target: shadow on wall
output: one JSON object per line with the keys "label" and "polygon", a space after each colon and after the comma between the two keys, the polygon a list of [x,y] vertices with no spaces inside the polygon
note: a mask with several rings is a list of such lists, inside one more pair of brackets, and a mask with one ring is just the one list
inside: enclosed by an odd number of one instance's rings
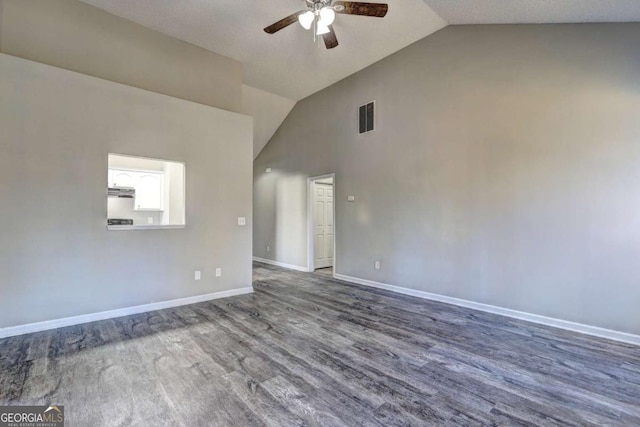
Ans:
{"label": "shadow on wall", "polygon": [[306,244],[307,244],[306,227],[307,199],[306,195],[307,175],[299,174],[284,174],[274,169],[267,172],[263,169],[259,172],[254,170],[255,176],[254,207],[260,207],[260,212],[254,210],[254,217],[259,218],[262,224],[254,225],[254,256],[306,268],[307,263]]}
{"label": "shadow on wall", "polygon": [[307,206],[307,176],[301,175],[287,175],[279,177],[276,184],[276,192],[275,196],[276,204],[275,233],[275,259],[286,263],[303,267],[307,265],[307,256],[306,251],[300,251],[299,248],[306,248],[307,242],[307,230],[306,226]]}
{"label": "shadow on wall", "polygon": [[[281,127],[253,163],[257,175],[276,163],[290,180],[256,187],[256,226],[271,225],[259,217],[277,218],[278,231],[259,229],[255,233],[278,236],[278,261],[304,266],[287,247],[301,251],[305,212],[301,198],[306,194],[296,177],[301,173],[314,177],[318,169],[339,173],[341,187],[356,197],[355,203],[338,202],[341,273],[348,276],[599,327],[640,334],[640,320],[637,258],[640,251],[639,194],[640,124],[636,115],[639,108],[640,24],[450,26],[297,103]],[[368,135],[356,134],[358,105],[376,99],[376,131]],[[382,269],[374,270],[374,260],[382,260]]]}

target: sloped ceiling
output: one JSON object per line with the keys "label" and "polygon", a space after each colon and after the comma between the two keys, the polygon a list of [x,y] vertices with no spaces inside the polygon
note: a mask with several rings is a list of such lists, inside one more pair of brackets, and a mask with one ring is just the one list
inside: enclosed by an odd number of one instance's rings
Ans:
{"label": "sloped ceiling", "polygon": [[422,0],[391,0],[388,14],[384,19],[339,14],[334,25],[340,45],[333,50],[326,50],[321,40],[314,44],[312,31],[305,31],[297,22],[273,35],[265,34],[263,28],[306,7],[303,0],[83,0],[84,2],[147,27],[244,63],[245,84],[298,101],[354,73],[428,35],[446,26],[446,22],[441,18]]}
{"label": "sloped ceiling", "polygon": [[241,113],[254,117],[254,160],[271,138],[287,116],[296,103],[295,101],[255,88],[243,84],[242,93]]}
{"label": "sloped ceiling", "polygon": [[640,0],[635,0],[425,0],[425,2],[449,24],[497,24],[530,23],[573,23],[596,22],[635,22],[640,21]]}
{"label": "sloped ceiling", "polygon": [[284,17],[305,8],[303,0],[80,0],[86,3],[147,27],[242,62],[244,66],[244,81],[242,111],[254,117],[254,159],[273,135],[296,102],[354,73],[450,24],[563,23],[596,22],[640,22],[640,0],[388,0],[389,12],[384,19],[338,15],[334,25],[340,45],[333,50],[326,50],[320,40],[314,44],[312,33],[294,24],[273,35],[264,34],[263,28]]}
{"label": "sloped ceiling", "polygon": [[389,12],[384,19],[338,15],[334,26],[341,46],[327,51],[321,42],[314,44],[312,33],[294,24],[273,35],[264,34],[263,27],[306,7],[302,0],[83,0],[87,3],[145,26],[239,61],[244,64],[245,84],[294,100],[300,100],[364,68],[449,24],[494,23],[620,22],[640,21],[640,0],[388,0]]}

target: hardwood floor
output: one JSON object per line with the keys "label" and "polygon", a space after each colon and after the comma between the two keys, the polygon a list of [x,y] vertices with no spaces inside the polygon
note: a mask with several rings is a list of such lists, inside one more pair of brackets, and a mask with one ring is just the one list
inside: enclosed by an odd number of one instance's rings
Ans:
{"label": "hardwood floor", "polygon": [[333,277],[333,267],[329,267],[325,268],[321,268],[314,271],[315,274],[322,275],[328,277]]}
{"label": "hardwood floor", "polygon": [[538,425],[640,425],[640,348],[476,311],[340,282],[321,274],[302,273],[256,263],[253,294],[0,340],[0,404],[64,404],[68,426],[126,425],[245,426]]}

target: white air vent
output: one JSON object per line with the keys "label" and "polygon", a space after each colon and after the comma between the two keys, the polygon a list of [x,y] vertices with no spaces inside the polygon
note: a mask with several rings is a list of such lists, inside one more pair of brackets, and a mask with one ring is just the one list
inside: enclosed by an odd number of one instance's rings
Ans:
{"label": "white air vent", "polygon": [[374,130],[374,119],[375,115],[374,113],[375,101],[373,101],[359,107],[359,134],[362,134],[370,132]]}

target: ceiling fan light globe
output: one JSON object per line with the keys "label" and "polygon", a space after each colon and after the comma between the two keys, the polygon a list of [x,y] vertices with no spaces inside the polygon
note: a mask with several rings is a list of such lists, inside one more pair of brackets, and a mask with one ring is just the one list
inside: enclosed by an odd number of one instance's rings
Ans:
{"label": "ceiling fan light globe", "polygon": [[299,15],[298,18],[300,24],[305,30],[309,30],[311,27],[314,20],[314,15],[312,11],[308,11],[304,13]]}
{"label": "ceiling fan light globe", "polygon": [[316,33],[317,37],[318,36],[329,33],[330,31],[327,25],[323,25],[322,22],[318,22]]}
{"label": "ceiling fan light globe", "polygon": [[332,8],[328,7],[324,7],[324,8],[320,10],[320,25],[328,26],[332,24],[334,22],[335,18],[335,12]]}

